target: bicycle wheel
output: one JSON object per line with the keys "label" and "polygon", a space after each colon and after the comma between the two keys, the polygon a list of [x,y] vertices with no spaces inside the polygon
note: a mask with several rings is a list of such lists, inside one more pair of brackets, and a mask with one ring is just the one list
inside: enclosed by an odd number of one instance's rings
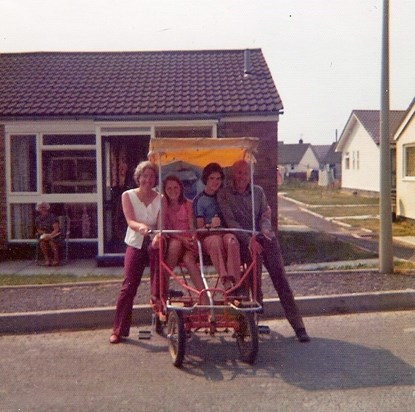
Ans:
{"label": "bicycle wheel", "polygon": [[237,318],[239,326],[235,332],[238,348],[241,356],[241,360],[249,364],[253,364],[256,360],[258,352],[258,331],[254,316],[252,313],[241,313]]}
{"label": "bicycle wheel", "polygon": [[168,314],[167,329],[167,334],[169,351],[173,361],[174,366],[179,367],[182,365],[185,353],[186,345],[186,336],[183,317],[181,312],[177,311],[173,311]]}

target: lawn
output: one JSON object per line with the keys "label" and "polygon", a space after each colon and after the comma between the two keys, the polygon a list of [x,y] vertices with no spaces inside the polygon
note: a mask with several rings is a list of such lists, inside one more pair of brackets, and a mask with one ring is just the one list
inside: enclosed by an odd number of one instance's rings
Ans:
{"label": "lawn", "polygon": [[340,189],[331,189],[307,183],[297,183],[299,184],[282,185],[279,189],[279,193],[286,193],[287,197],[294,199],[309,205],[379,205],[379,198],[377,197],[364,196],[343,191]]}
{"label": "lawn", "polygon": [[377,258],[376,254],[363,250],[353,245],[343,242],[328,234],[317,232],[280,232],[279,235],[285,265],[341,261],[355,260]]}
{"label": "lawn", "polygon": [[[339,189],[329,189],[305,183],[292,184],[280,186],[279,193],[285,193],[285,196],[305,203],[307,208],[325,217],[332,218],[336,217],[341,219],[336,219],[354,227],[358,227],[370,230],[377,234],[379,233],[379,198],[366,196],[344,192]],[[392,223],[392,232],[393,236],[415,236],[415,222],[401,218]],[[280,224],[293,224],[291,223],[285,223],[282,215],[281,217]]]}

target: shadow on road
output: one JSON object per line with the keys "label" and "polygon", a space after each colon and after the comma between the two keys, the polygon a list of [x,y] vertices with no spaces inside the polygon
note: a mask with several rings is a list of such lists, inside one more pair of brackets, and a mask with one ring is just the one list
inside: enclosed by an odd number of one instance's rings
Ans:
{"label": "shadow on road", "polygon": [[[367,388],[373,387],[415,385],[415,368],[400,359],[387,350],[372,348],[339,340],[314,337],[310,343],[306,344],[299,343],[294,337],[287,338],[274,332],[267,336],[263,334],[260,340],[260,347],[256,365],[250,366],[240,361],[236,342],[229,335],[213,337],[195,335],[188,341],[185,360],[182,369],[184,373],[204,378],[209,381],[220,381],[244,378],[270,378],[281,379],[290,384],[309,391]],[[153,345],[149,342],[140,341],[135,344],[152,352]],[[154,346],[155,352],[162,352],[161,346]],[[165,352],[169,357],[166,341]]]}

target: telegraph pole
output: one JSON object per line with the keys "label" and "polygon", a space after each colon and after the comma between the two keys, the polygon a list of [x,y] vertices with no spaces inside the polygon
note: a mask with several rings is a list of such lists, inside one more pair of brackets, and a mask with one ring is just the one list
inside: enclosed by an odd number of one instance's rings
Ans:
{"label": "telegraph pole", "polygon": [[392,230],[391,184],[391,169],[389,111],[389,96],[390,92],[389,85],[389,0],[384,0],[383,5],[383,22],[382,45],[381,90],[380,132],[380,224],[379,247],[379,268],[381,274],[393,273]]}

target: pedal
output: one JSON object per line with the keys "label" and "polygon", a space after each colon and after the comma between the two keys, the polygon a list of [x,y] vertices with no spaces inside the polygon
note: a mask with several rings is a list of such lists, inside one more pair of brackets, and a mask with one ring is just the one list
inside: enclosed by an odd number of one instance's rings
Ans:
{"label": "pedal", "polygon": [[258,333],[261,334],[270,334],[270,327],[266,325],[258,325]]}
{"label": "pedal", "polygon": [[139,340],[146,339],[146,340],[151,339],[152,335],[152,334],[151,330],[139,330],[138,337]]}

